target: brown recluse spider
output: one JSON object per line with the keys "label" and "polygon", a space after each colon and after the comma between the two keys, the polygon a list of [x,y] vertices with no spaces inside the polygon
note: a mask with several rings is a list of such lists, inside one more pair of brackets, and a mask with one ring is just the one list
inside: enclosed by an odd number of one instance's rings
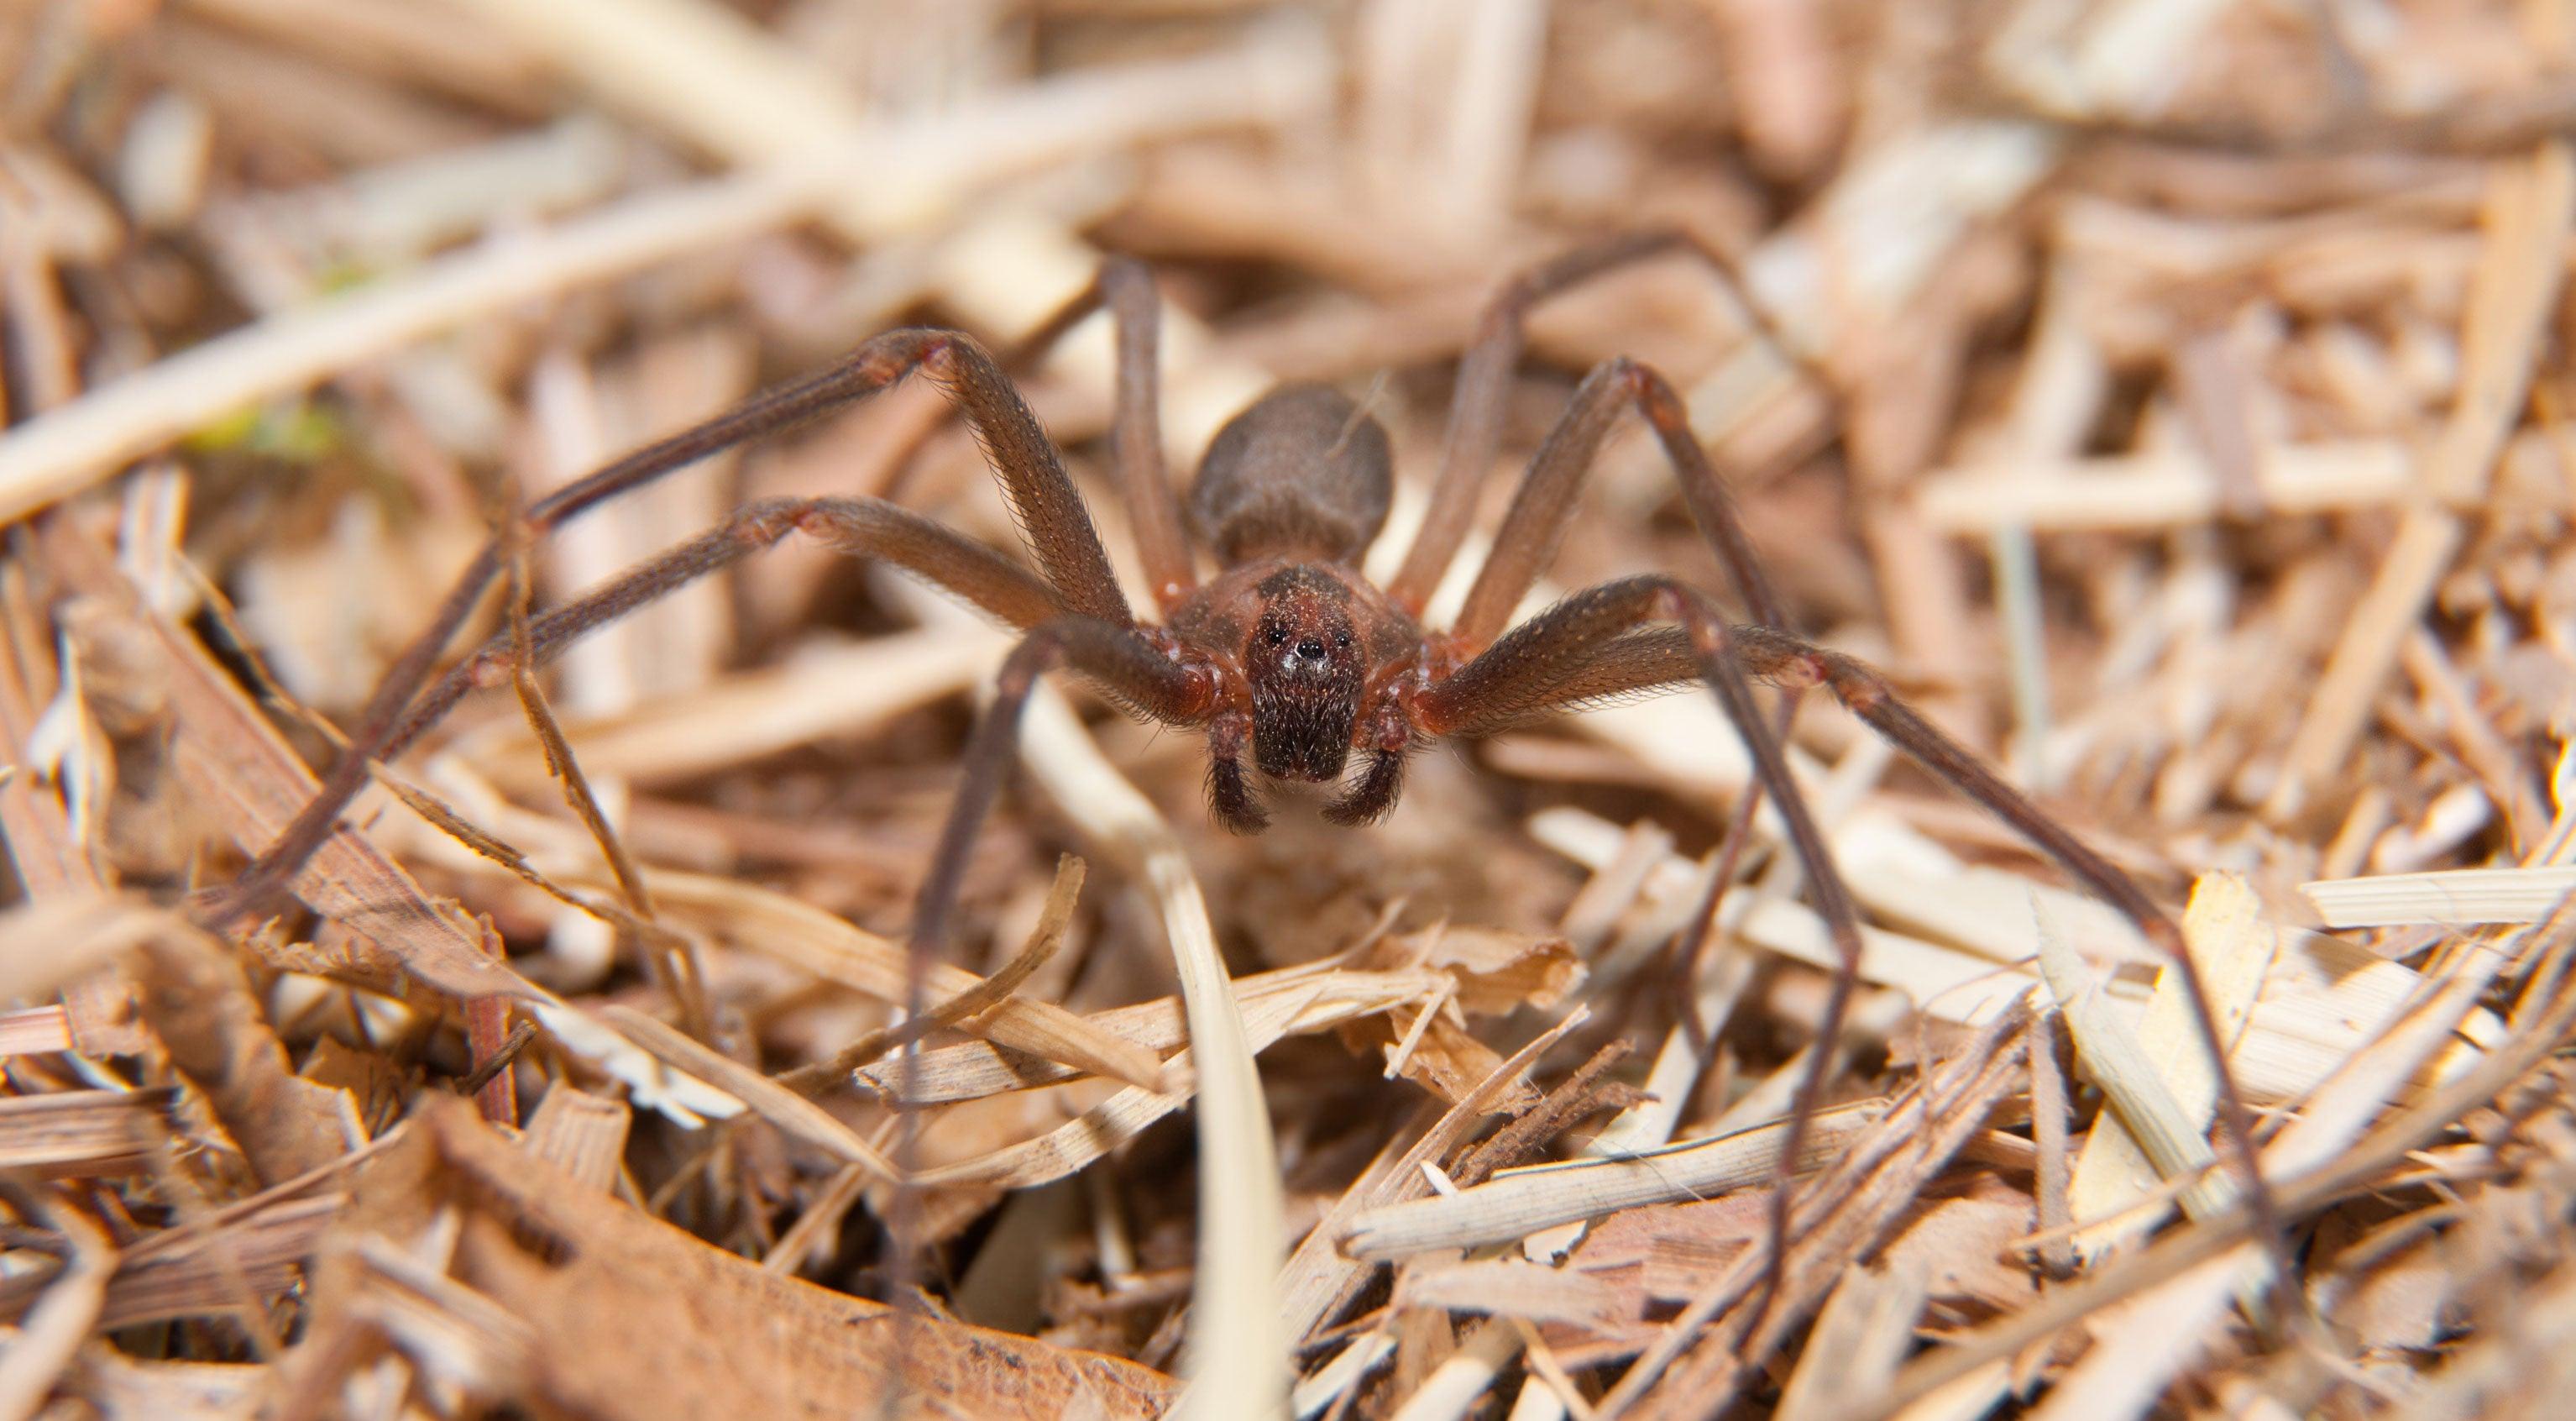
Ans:
{"label": "brown recluse spider", "polygon": [[[591,629],[801,531],[851,555],[886,560],[950,591],[1023,634],[965,751],[963,780],[920,889],[909,943],[918,963],[944,946],[968,849],[1006,774],[1019,713],[1038,675],[1060,666],[1081,673],[1133,714],[1206,733],[1211,812],[1240,834],[1264,828],[1261,781],[1343,782],[1324,816],[1347,826],[1375,821],[1397,802],[1407,756],[1430,739],[1479,736],[1537,715],[1694,680],[1706,683],[1751,753],[1759,791],[1773,798],[1840,960],[1795,1108],[1771,1207],[1771,1251],[1756,1318],[1777,1298],[1789,1240],[1787,1174],[1828,1078],[1861,954],[1857,913],[1749,683],[1824,689],[1921,765],[2010,825],[2078,882],[2122,911],[2180,970],[2219,1083],[2220,1118],[2256,1227],[2282,1268],[2287,1244],[2252,1152],[2249,1123],[2196,970],[2171,920],[2127,877],[1895,696],[1878,672],[1792,635],[1674,389],[1650,367],[1619,357],[1592,369],[1534,457],[1453,626],[1429,631],[1421,614],[1468,531],[1481,478],[1492,462],[1525,314],[1535,302],[1604,271],[1674,249],[1726,264],[1679,234],[1641,234],[1582,248],[1513,281],[1489,307],[1462,366],[1443,462],[1422,528],[1389,587],[1376,588],[1355,567],[1387,517],[1392,471],[1384,429],[1339,392],[1313,383],[1280,387],[1234,418],[1210,444],[1184,509],[1165,473],[1156,409],[1159,300],[1143,266],[1111,259],[1093,286],[1032,339],[1040,347],[1104,306],[1115,322],[1118,355],[1112,455],[1160,622],[1134,615],[1063,461],[994,357],[961,332],[905,328],[873,338],[833,367],[615,462],[527,508],[516,535],[533,541],[603,501],[724,448],[784,431],[925,372],[970,423],[1003,487],[1038,571],[891,503],[858,497],[767,501],[531,624],[527,646],[542,662]],[[1687,507],[1758,624],[1731,626],[1711,597],[1669,575],[1636,575],[1576,592],[1514,627],[1507,620],[1556,552],[1572,502],[1606,434],[1634,406],[1660,441]],[[446,644],[501,569],[508,539],[495,539],[380,687],[346,753],[301,815],[217,905],[225,918],[263,911],[327,834],[375,762],[398,754],[474,688],[507,681],[517,652],[500,636],[421,691]],[[1219,566],[1201,582],[1195,552],[1203,546]],[[1709,930],[1702,913],[1682,961]]]}

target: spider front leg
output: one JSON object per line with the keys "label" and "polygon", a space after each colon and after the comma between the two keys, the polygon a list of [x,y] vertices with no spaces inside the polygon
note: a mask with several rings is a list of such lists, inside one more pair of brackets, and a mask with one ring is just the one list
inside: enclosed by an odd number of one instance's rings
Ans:
{"label": "spider front leg", "polygon": [[[1817,1036],[1826,1045],[1838,1037],[1861,957],[1857,912],[1771,731],[1752,699],[1747,676],[1795,689],[1821,686],[1918,764],[2016,830],[2085,888],[2121,911],[2177,970],[2217,1083],[2222,1136],[2243,1178],[2248,1208],[2277,1268],[2289,1266],[2278,1208],[2255,1160],[2249,1117],[2196,964],[2173,923],[2135,883],[1894,694],[1884,678],[1865,664],[1769,627],[1728,627],[1701,595],[1667,577],[1645,575],[1573,594],[1523,624],[1413,703],[1417,722],[1427,733],[1476,737],[1546,710],[1672,683],[1694,672],[1711,687],[1752,754],[1758,784],[1776,800],[1840,962]],[[1830,1053],[1819,1049],[1800,1088],[1782,1159],[1793,1160],[1830,1071]],[[1786,1178],[1772,1198],[1773,1259],[1766,1274],[1763,1313],[1781,1285],[1788,1234]],[[1679,622],[1682,636],[1659,632],[1655,622]]]}
{"label": "spider front leg", "polygon": [[[956,595],[1015,629],[1030,629],[1060,614],[1056,594],[1044,581],[1004,556],[918,513],[872,498],[771,499],[742,508],[724,524],[531,621],[526,654],[539,666],[551,662],[579,638],[700,578],[715,574],[800,532],[850,557],[888,562]],[[444,717],[467,693],[506,681],[520,651],[508,634],[497,635],[428,688],[380,743],[379,758],[397,756]]]}
{"label": "spider front leg", "polygon": [[[628,455],[529,506],[514,537],[537,539],[606,501],[727,448],[794,428],[872,396],[918,370],[926,371],[974,426],[1060,610],[1122,625],[1132,620],[1096,531],[1054,447],[991,356],[961,332],[908,328],[874,338],[822,373],[751,398],[713,419]],[[504,538],[495,538],[459,577],[427,627],[395,663],[365,708],[347,749],[297,817],[206,911],[215,922],[261,915],[333,830],[338,816],[365,783],[369,765],[418,735],[453,703],[414,705],[444,650],[498,575]]]}
{"label": "spider front leg", "polygon": [[1639,633],[1658,623],[1678,623],[1687,638],[1689,664],[1710,688],[1752,757],[1757,781],[1775,801],[1839,961],[1818,1031],[1817,1046],[1798,1091],[1782,1148],[1780,1174],[1770,1198],[1771,1250],[1756,1318],[1765,1313],[1784,1286],[1790,1235],[1790,1172],[1833,1069],[1834,1049],[1863,958],[1858,913],[1803,796],[1792,779],[1779,737],[1764,717],[1736,653],[1734,633],[1700,593],[1669,577],[1641,575],[1574,594],[1533,618],[1413,701],[1415,724],[1432,735],[1473,735],[1566,699],[1569,685],[1603,686],[1605,669],[1629,668],[1669,681],[1680,647]]}
{"label": "spider front leg", "polygon": [[[2248,1206],[2282,1276],[2287,1277],[2288,1248],[2268,1186],[2257,1169],[2247,1116],[2195,966],[2172,922],[2130,881],[1983,764],[1895,697],[1881,677],[1856,661],[1820,651],[1790,636],[1728,496],[1688,427],[1680,400],[1659,373],[1619,358],[1593,370],[1533,461],[1452,633],[1456,646],[1485,652],[1416,704],[1417,718],[1430,733],[1476,734],[1544,710],[1699,676],[1711,686],[1744,738],[1757,768],[1755,790],[1776,797],[1841,962],[1819,1031],[1819,1045],[1789,1130],[1790,1161],[1825,1081],[1859,961],[1858,917],[1778,751],[1799,690],[1820,684],[1928,770],[2011,825],[2082,884],[2123,912],[2179,971],[2219,1087],[2223,1132],[2246,1182]],[[1633,579],[1572,596],[1497,642],[1491,642],[1555,553],[1581,480],[1622,406],[1633,402],[1656,432],[1669,458],[1685,503],[1762,627],[1729,630],[1693,591],[1661,578]],[[1738,658],[1787,691],[1778,731],[1761,724]],[[1773,1253],[1760,1313],[1778,1293],[1788,1244],[1785,1177],[1773,1200]],[[1687,641],[1656,635],[1646,622],[1679,621]],[[1705,932],[1725,876],[1718,876],[1696,930]]]}
{"label": "spider front leg", "polygon": [[1185,726],[1206,722],[1219,701],[1221,680],[1216,668],[1180,649],[1171,639],[1143,628],[1068,615],[1032,629],[1006,659],[997,678],[995,694],[965,747],[963,777],[916,899],[909,945],[916,964],[912,979],[917,989],[925,974],[920,968],[945,945],[950,919],[975,834],[991,808],[1011,758],[1021,712],[1040,675],[1061,665],[1077,672],[1109,691],[1113,698],[1166,725]]}

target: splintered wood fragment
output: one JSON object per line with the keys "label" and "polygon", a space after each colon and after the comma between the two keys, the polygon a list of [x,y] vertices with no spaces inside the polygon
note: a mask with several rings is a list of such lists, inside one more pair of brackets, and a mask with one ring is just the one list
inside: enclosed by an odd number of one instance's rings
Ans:
{"label": "splintered wood fragment", "polygon": [[2465,926],[2540,922],[2576,889],[2576,867],[2529,867],[2525,868],[2469,869],[2311,881],[2300,886],[2300,892],[2317,912],[2324,926],[2335,929],[2422,924]]}
{"label": "splintered wood fragment", "polygon": [[1595,1084],[1599,1076],[1634,1050],[1630,1042],[1618,1039],[1604,1046],[1556,1086],[1536,1106],[1489,1137],[1462,1159],[1453,1177],[1464,1186],[1480,1185],[1510,1163],[1536,1154],[1573,1123],[1598,1108],[1596,1103],[1603,1094],[1611,1094],[1622,1108],[1637,1102],[1635,1089],[1614,1084],[1605,1092]]}
{"label": "splintered wood fragment", "polygon": [[551,1085],[527,1124],[523,1144],[534,1154],[563,1170],[571,1179],[604,1195],[613,1189],[632,1122],[631,1111],[623,1100],[583,1091],[561,1081]]}
{"label": "splintered wood fragment", "polygon": [[30,1169],[52,1174],[87,1174],[117,1172],[132,1168],[168,1136],[162,1117],[172,1096],[168,1090],[85,1090],[0,1098],[0,1168]]}
{"label": "splintered wood fragment", "polygon": [[1827,1299],[1774,1414],[1783,1421],[1805,1421],[1821,1412],[1827,1398],[1841,1394],[1865,1394],[1879,1390],[1914,1346],[1915,1328],[1929,1289],[1928,1267],[1920,1260],[1905,1260],[1880,1268],[1855,1268]]}
{"label": "splintered wood fragment", "polygon": [[[349,1202],[343,1193],[275,1200],[239,1214],[220,1227],[169,1239],[170,1246],[128,1252],[111,1283],[100,1325],[111,1328],[237,1312],[295,1288],[303,1281],[302,1269]],[[158,1236],[149,1242],[160,1245],[167,1236]]]}
{"label": "splintered wood fragment", "polygon": [[0,1012],[0,1056],[31,1055],[72,1050],[73,1043],[64,1009],[59,1005]]}
{"label": "splintered wood fragment", "polygon": [[1591,1323],[1615,1320],[1624,1299],[1618,1286],[1579,1271],[1557,1269],[1510,1258],[1485,1258],[1446,1264],[1431,1258],[1400,1271],[1390,1308],[1397,1311],[1420,1306],[1493,1317],[1514,1317],[1532,1321]]}
{"label": "splintered wood fragment", "polygon": [[349,1092],[297,1075],[237,956],[201,933],[174,934],[148,945],[140,957],[143,1015],[167,1047],[171,1064],[201,1093],[213,1112],[240,1145],[255,1174],[268,1185],[324,1167],[365,1143],[366,1134]]}
{"label": "splintered wood fragment", "polygon": [[[58,669],[23,642],[17,657],[0,658],[0,742],[11,746],[20,771],[0,778],[0,838],[26,901],[21,910],[48,904],[101,904],[107,899],[95,830],[76,825],[71,803],[32,784],[24,764],[33,759],[40,719],[30,686]],[[148,1033],[133,1019],[129,985],[111,973],[86,970],[117,955],[112,937],[95,933],[45,941],[41,952],[0,953],[0,999],[63,991],[62,1022],[75,1048],[92,1055],[133,1054],[149,1049]],[[33,611],[22,583],[0,591],[0,617],[30,616]],[[70,685],[58,706],[78,712],[95,732],[97,721]],[[76,679],[81,668],[77,642],[64,635],[68,663],[58,670]],[[25,979],[31,974],[50,983],[38,989]],[[73,907],[66,910],[85,917],[89,910]]]}
{"label": "splintered wood fragment", "polygon": [[2525,162],[2500,166],[2489,191],[2487,246],[2473,278],[2466,318],[2459,397],[2423,472],[2423,501],[2409,509],[2368,593],[2354,610],[2304,712],[2263,812],[2276,823],[2298,813],[2345,763],[2404,641],[2467,536],[2469,511],[2486,495],[2495,463],[2522,406],[2567,267],[2565,251],[2576,216],[2576,149],[2554,138]]}
{"label": "splintered wood fragment", "polygon": [[2029,1051],[2032,1070],[2032,1132],[2036,1158],[2036,1223],[2047,1240],[2039,1249],[2040,1263],[2051,1277],[2062,1279],[2072,1273],[2076,1261],[2067,1228],[2071,1221],[2069,1193],[2072,1166],[2068,1146],[2069,1095],[2059,1054],[2061,1015],[2053,1009],[2034,1013]]}
{"label": "splintered wood fragment", "polygon": [[[311,771],[197,641],[141,606],[102,550],[63,520],[45,524],[42,547],[59,575],[86,594],[112,600],[157,641],[166,660],[179,775],[189,794],[216,809],[238,848],[253,855],[268,847],[317,787]],[[345,827],[327,838],[293,886],[309,905],[399,956],[405,969],[458,998],[503,995],[542,997],[543,993],[486,953],[481,936],[452,905],[434,904],[403,869],[361,835]]]}
{"label": "splintered wood fragment", "polygon": [[[2081,1062],[2116,1107],[2097,1122],[2078,1158],[2070,1189],[2070,1208],[2077,1218],[2100,1218],[2127,1208],[2159,1182],[2207,1169],[2217,1160],[2207,1136],[2218,1106],[2218,1084],[2180,971],[2164,971],[2143,1020],[2135,1027],[2106,1012],[2068,948],[2043,948],[2043,971],[2062,1008]],[[2207,1005],[2231,1053],[2277,952],[2276,930],[2262,920],[2253,890],[2236,875],[2210,874],[2199,879],[2182,920],[2182,935],[2208,994]],[[2125,1216],[2117,1226],[2078,1233],[2075,1247],[2088,1261],[2160,1224],[2162,1212]],[[2235,1185],[2213,1175],[2183,1194],[2183,1206],[2198,1218],[2217,1212],[2234,1195]]]}

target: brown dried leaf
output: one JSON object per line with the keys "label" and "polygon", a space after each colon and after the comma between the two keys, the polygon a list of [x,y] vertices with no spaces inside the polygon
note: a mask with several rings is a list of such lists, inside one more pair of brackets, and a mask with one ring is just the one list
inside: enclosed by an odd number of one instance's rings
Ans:
{"label": "brown dried leaf", "polygon": [[[345,1232],[348,1239],[413,1237],[442,1208],[464,1211],[451,1275],[546,1341],[532,1356],[523,1405],[614,1421],[719,1416],[846,1418],[901,1396],[910,1398],[897,1414],[1051,1417],[1095,1403],[1111,1418],[1155,1417],[1174,1394],[1171,1380],[1134,1364],[883,1306],[777,1276],[620,1204],[609,1203],[484,1125],[461,1099],[432,1099],[413,1123],[414,1137],[367,1171]],[[333,1317],[350,1289],[366,1286],[352,1268],[316,1280],[316,1313]],[[298,1349],[309,1356],[328,1342],[318,1338]]]}

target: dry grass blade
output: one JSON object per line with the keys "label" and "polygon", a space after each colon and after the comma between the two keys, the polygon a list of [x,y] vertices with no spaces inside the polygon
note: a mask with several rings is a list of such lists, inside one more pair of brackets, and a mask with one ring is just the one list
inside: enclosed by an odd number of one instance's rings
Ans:
{"label": "dry grass blade", "polygon": [[[1061,858],[1039,921],[1021,950],[1001,969],[970,988],[940,1002],[913,1020],[868,1034],[840,1049],[832,1058],[781,1077],[782,1085],[809,1094],[840,1083],[859,1067],[927,1037],[932,1032],[961,1023],[995,1009],[1054,955],[1062,943],[1086,872],[1081,859],[1068,855]],[[915,1074],[917,1066],[898,1069],[897,1076]]]}
{"label": "dry grass blade", "polygon": [[[439,259],[412,273],[299,309],[186,352],[13,432],[0,451],[0,517],[19,517],[103,478],[118,465],[275,394],[294,391],[417,340],[573,287],[605,281],[699,250],[777,229],[828,211],[850,198],[852,172],[897,168],[940,175],[937,191],[903,216],[923,221],[972,188],[976,172],[1009,172],[1132,141],[1137,134],[1240,125],[1311,107],[1318,75],[1274,67],[1269,50],[1238,61],[1145,69],[1123,80],[1126,93],[1170,96],[1165,104],[1104,104],[1101,84],[1075,82],[1024,94],[1010,111],[978,113],[971,121],[870,128],[796,150],[741,174],[628,199],[544,235]],[[641,34],[618,13],[602,10],[605,33]]]}
{"label": "dry grass blade", "polygon": [[[842,983],[891,1004],[904,1001],[906,966],[901,946],[790,898],[730,880],[656,870],[648,879],[666,914],[690,919],[748,948],[793,965],[822,980]],[[964,1026],[995,1042],[1147,1089],[1162,1087],[1163,1065],[1150,1051],[1095,1027],[1052,1003],[1012,995]],[[981,979],[958,968],[938,963],[925,985],[936,997],[952,998],[977,990]]]}
{"label": "dry grass blade", "polygon": [[50,1207],[36,1202],[32,1212],[56,1225],[69,1249],[69,1260],[16,1330],[4,1357],[0,1355],[0,1419],[28,1421],[40,1412],[57,1379],[100,1320],[117,1255],[99,1225],[67,1207]]}
{"label": "dry grass blade", "polygon": [[[1352,1219],[1339,1237],[1342,1249],[1354,1258],[1384,1262],[1436,1249],[1470,1248],[1517,1239],[1554,1226],[1652,1204],[1711,1197],[1760,1184],[1774,1175],[1788,1130],[1776,1120],[1708,1140],[1690,1140],[1625,1155],[1506,1170],[1490,1182],[1435,1197],[1368,1209]],[[1883,1103],[1839,1107],[1816,1116],[1804,1143],[1798,1170],[1809,1173],[1840,1156],[1885,1113]]]}
{"label": "dry grass blade", "polygon": [[848,1127],[796,1092],[653,1018],[626,1007],[610,1005],[601,1013],[619,1033],[679,1071],[707,1080],[739,1097],[750,1110],[789,1136],[840,1161],[867,1169],[879,1180],[894,1181],[899,1175],[892,1161]]}
{"label": "dry grass blade", "polygon": [[[733,879],[654,868],[645,879],[665,917],[892,1005],[906,999],[906,965],[902,946],[786,895]],[[1051,1003],[1011,995],[961,1026],[1004,1047],[1155,1090],[1163,1085],[1162,1066],[1152,1049],[1095,1026]],[[431,824],[470,855],[459,864],[495,864],[513,877],[622,927],[644,928],[610,903],[592,902],[562,885],[590,886],[597,861],[565,860],[552,848],[532,856],[467,823],[445,804],[405,787],[396,792]],[[979,991],[982,979],[951,965],[934,964],[927,988],[951,998]]]}
{"label": "dry grass blade", "polygon": [[2548,916],[2576,887],[2576,867],[2529,867],[2467,870],[2313,881],[2299,888],[2328,928],[2354,928],[2422,924],[2465,926],[2538,922]]}
{"label": "dry grass blade", "polygon": [[[1443,975],[1421,971],[1363,972],[1325,963],[1235,979],[1236,996],[1252,1036],[1310,1034],[1424,999],[1452,984]],[[856,1081],[888,1101],[929,1105],[1051,1085],[1076,1078],[1080,1071],[1033,1052],[986,1043],[970,1043],[924,1052],[908,1085],[903,1071],[889,1064],[858,1069]],[[1168,997],[1130,1007],[1109,1009],[1085,1020],[1092,1028],[1152,1052],[1177,1050],[1188,1041],[1184,1005],[1178,997]]]}
{"label": "dry grass blade", "polygon": [[167,1139],[160,1117],[169,1103],[169,1093],[96,1090],[0,1099],[0,1168],[33,1170],[49,1174],[119,1173],[129,1170]]}
{"label": "dry grass blade", "polygon": [[1245,1021],[1212,931],[1200,889],[1178,842],[1157,811],[1102,758],[1068,708],[1042,688],[1025,709],[1021,743],[1023,760],[1056,801],[1078,819],[1101,853],[1143,881],[1157,906],[1177,974],[1190,1035],[1201,1157],[1199,1256],[1184,1407],[1190,1415],[1272,1415],[1284,1407],[1289,1389],[1288,1348],[1270,1292],[1286,1238],[1275,1144]]}
{"label": "dry grass blade", "polygon": [[2546,321],[2565,279],[2564,250],[2576,218],[2576,151],[2563,141],[2551,141],[2524,163],[2501,168],[2489,197],[2490,244],[2470,294],[2460,396],[2424,471],[2426,504],[2410,510],[2368,595],[2353,612],[2286,755],[2281,781],[2266,807],[2277,818],[2294,812],[2349,752],[2363,725],[2371,695],[2395,664],[2402,641],[2467,535],[2463,511],[2484,498],[2495,462],[2529,389]]}

